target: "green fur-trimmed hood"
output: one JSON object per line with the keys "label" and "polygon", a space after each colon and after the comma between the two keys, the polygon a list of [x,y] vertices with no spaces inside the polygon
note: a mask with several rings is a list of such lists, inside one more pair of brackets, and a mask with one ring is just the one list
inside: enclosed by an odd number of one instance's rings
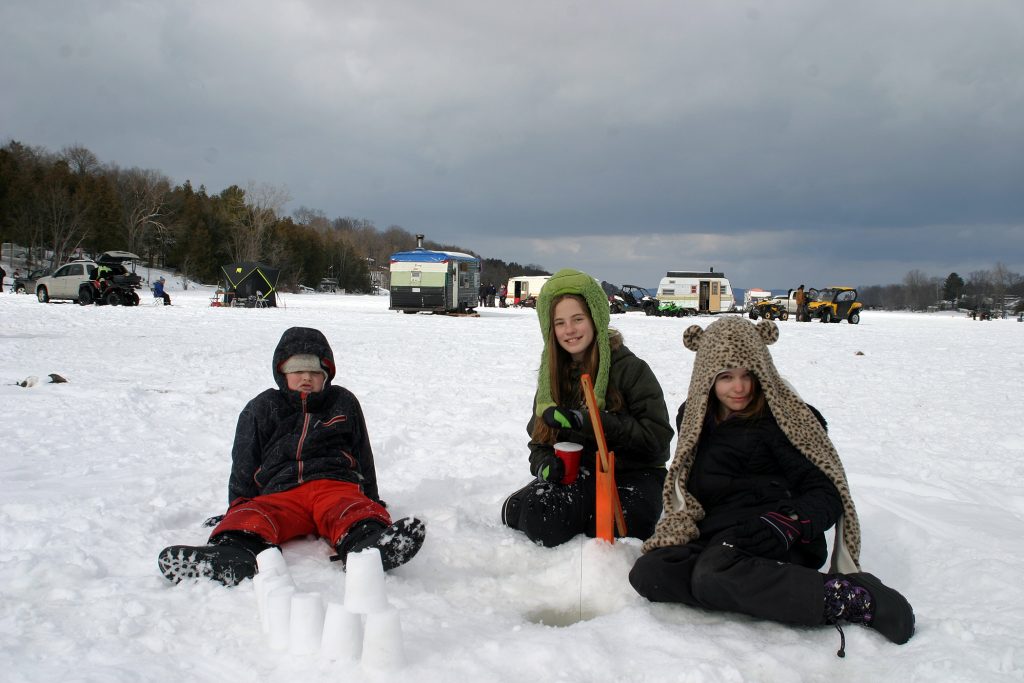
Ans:
{"label": "green fur-trimmed hood", "polygon": [[611,352],[609,345],[610,310],[607,296],[595,279],[584,272],[572,269],[563,269],[554,274],[543,286],[537,300],[537,313],[544,342],[541,359],[535,403],[535,415],[541,416],[546,408],[554,406],[548,364],[549,351],[548,344],[555,343],[551,328],[551,310],[553,299],[564,294],[575,294],[583,297],[586,302],[595,326],[595,339],[598,346],[599,365],[596,378],[592,378],[599,408],[604,408],[609,374]]}

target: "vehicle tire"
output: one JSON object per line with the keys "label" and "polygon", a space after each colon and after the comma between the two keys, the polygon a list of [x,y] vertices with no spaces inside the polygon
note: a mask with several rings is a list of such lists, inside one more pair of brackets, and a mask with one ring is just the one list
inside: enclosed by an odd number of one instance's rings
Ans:
{"label": "vehicle tire", "polygon": [[91,305],[94,301],[93,293],[90,287],[87,286],[80,289],[79,292],[78,303],[83,306]]}
{"label": "vehicle tire", "polygon": [[858,324],[860,319],[859,312],[855,311],[851,312],[848,318],[848,322],[851,324]]}
{"label": "vehicle tire", "polygon": [[823,323],[828,323],[832,321],[831,311],[825,310],[821,312],[820,321]]}
{"label": "vehicle tire", "polygon": [[654,311],[653,306],[645,306],[643,310],[646,316],[650,316],[654,315]]}
{"label": "vehicle tire", "polygon": [[45,286],[42,286],[37,289],[37,298],[40,303],[48,303],[49,299],[48,293]]}
{"label": "vehicle tire", "polygon": [[782,311],[779,315],[779,320],[784,321],[788,320],[789,316],[788,311]]}
{"label": "vehicle tire", "polygon": [[105,295],[104,299],[108,305],[113,306],[119,306],[122,302],[121,293],[116,290],[112,290]]}
{"label": "vehicle tire", "polygon": [[16,286],[15,291],[16,294],[24,294],[26,293],[26,289],[24,285],[20,284]]}
{"label": "vehicle tire", "polygon": [[405,314],[414,314],[418,312],[415,310],[403,310],[402,312]]}
{"label": "vehicle tire", "polygon": [[757,317],[757,312],[754,310],[752,310],[748,312],[748,317],[752,320],[756,320],[758,316]]}

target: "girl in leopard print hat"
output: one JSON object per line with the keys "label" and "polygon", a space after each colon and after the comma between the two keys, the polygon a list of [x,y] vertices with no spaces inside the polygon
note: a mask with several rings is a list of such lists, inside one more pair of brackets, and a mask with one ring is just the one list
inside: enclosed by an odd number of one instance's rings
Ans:
{"label": "girl in leopard print hat", "polygon": [[[914,632],[914,613],[904,597],[859,568],[860,527],[842,463],[827,433],[824,417],[801,399],[779,375],[766,348],[778,339],[778,327],[767,319],[756,325],[740,317],[718,319],[705,329],[694,325],[684,332],[684,345],[696,353],[688,395],[677,415],[678,442],[663,490],[664,514],[629,576],[637,592],[653,601],[674,602],[801,625],[860,623],[874,628],[895,643],[905,643]],[[827,558],[825,531],[836,526],[833,554],[828,573],[819,573]]]}

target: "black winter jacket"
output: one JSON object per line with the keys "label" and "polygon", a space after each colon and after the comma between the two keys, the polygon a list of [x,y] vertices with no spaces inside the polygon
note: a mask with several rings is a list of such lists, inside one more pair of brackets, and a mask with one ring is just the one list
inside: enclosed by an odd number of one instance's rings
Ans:
{"label": "black winter jacket", "polygon": [[[763,418],[730,418],[718,424],[710,417],[705,423],[686,487],[704,507],[707,516],[697,524],[703,540],[768,511],[792,512],[810,523],[804,533],[806,542],[794,546],[798,556],[793,560],[817,568],[823,564],[827,556],[824,532],[836,523],[843,510],[839,494],[832,481],[792,445],[769,411]],[[681,424],[685,403],[678,409],[677,426]],[[819,413],[811,406],[812,411],[825,424]]]}
{"label": "black winter jacket", "polygon": [[[232,468],[229,484],[229,503],[261,495],[285,491],[311,480],[332,479],[360,484],[365,495],[374,500],[379,500],[373,457],[361,408],[357,399],[349,390],[329,384],[334,375],[333,354],[325,337],[317,330],[309,328],[290,328],[283,336],[274,354],[273,371],[279,389],[268,389],[250,401],[239,416],[232,452]],[[312,354],[318,357],[328,377],[321,392],[307,394],[288,390],[286,378],[280,371],[281,364],[294,354]]]}
{"label": "black winter jacket", "polygon": [[[616,387],[623,396],[624,408],[618,412],[601,411],[601,419],[608,450],[615,453],[615,471],[624,471],[664,467],[669,458],[669,447],[673,434],[661,386],[648,364],[633,354],[615,334],[612,338],[611,363],[609,373],[609,385]],[[581,463],[591,468],[595,460],[597,445],[581,389],[578,396],[563,406],[581,409],[584,416],[584,427],[578,432],[566,428],[559,431],[558,440],[583,444],[584,451]],[[551,445],[530,441],[530,472],[536,475],[541,460],[554,452]],[[531,417],[526,430],[532,435],[535,417]],[[578,376],[574,384],[579,387]]]}

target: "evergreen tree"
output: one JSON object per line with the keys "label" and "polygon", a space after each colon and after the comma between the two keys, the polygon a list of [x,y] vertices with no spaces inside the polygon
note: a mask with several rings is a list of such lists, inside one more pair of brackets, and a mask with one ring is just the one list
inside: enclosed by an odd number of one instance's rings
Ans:
{"label": "evergreen tree", "polygon": [[945,300],[955,302],[964,294],[965,282],[956,272],[952,272],[946,279],[943,285],[943,296]]}

